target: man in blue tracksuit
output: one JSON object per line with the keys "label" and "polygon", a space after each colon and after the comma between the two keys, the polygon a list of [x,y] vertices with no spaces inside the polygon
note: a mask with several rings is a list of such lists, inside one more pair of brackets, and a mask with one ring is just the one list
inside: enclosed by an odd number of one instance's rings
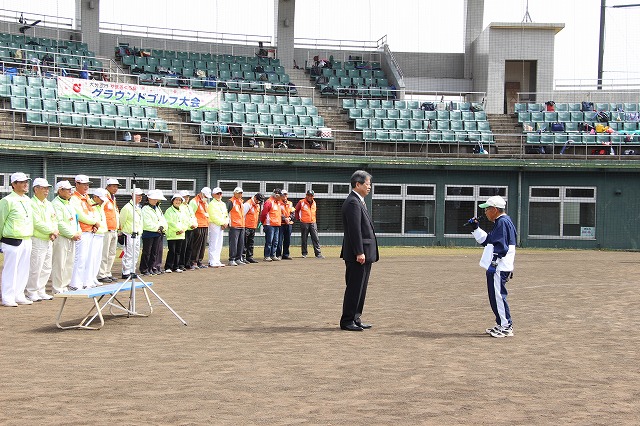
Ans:
{"label": "man in blue tracksuit", "polygon": [[506,284],[513,275],[516,240],[516,229],[510,217],[505,214],[506,201],[500,196],[492,196],[484,203],[478,206],[484,209],[485,215],[490,221],[494,222],[494,229],[488,234],[479,227],[478,218],[469,219],[468,224],[473,227],[472,233],[477,242],[486,247],[480,264],[486,269],[487,285],[490,304],[496,319],[496,326],[485,330],[487,334],[497,338],[513,336],[513,329],[509,306],[507,302],[507,294]]}

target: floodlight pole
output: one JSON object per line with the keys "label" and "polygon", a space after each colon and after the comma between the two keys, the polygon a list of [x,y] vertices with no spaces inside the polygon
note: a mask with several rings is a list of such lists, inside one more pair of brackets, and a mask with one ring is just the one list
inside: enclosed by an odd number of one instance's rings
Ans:
{"label": "floodlight pole", "polygon": [[[598,57],[597,86],[597,90],[602,90],[603,80],[603,69],[605,29],[606,1],[607,0],[601,0],[600,13],[600,23],[599,44]],[[623,4],[621,5],[617,5],[609,6],[612,8],[631,8],[640,7],[640,4]]]}

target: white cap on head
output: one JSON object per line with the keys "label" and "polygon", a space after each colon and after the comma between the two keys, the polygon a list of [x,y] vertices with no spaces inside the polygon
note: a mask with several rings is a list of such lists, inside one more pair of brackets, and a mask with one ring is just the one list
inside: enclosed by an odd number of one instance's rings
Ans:
{"label": "white cap on head", "polygon": [[212,193],[211,188],[207,187],[203,187],[201,191],[202,194],[207,198],[211,198]]}
{"label": "white cap on head", "polygon": [[103,188],[95,188],[97,189],[93,190],[93,195],[98,197],[104,201],[108,201],[109,199],[107,190]]}
{"label": "white cap on head", "polygon": [[33,187],[37,186],[44,187],[51,187],[51,186],[45,178],[37,178],[33,181],[32,185]]}
{"label": "white cap on head", "polygon": [[109,185],[116,185],[120,186],[118,179],[113,178],[109,178],[110,179],[107,179],[106,183],[107,187]]}
{"label": "white cap on head", "polygon": [[58,182],[57,182],[55,186],[56,191],[58,191],[60,189],[72,189],[72,186],[68,180],[63,180]]}
{"label": "white cap on head", "polygon": [[240,187],[236,187],[233,192],[236,193],[243,193],[243,189]]}
{"label": "white cap on head", "polygon": [[78,183],[90,183],[88,176],[80,174],[75,176],[75,182]]}
{"label": "white cap on head", "polygon": [[30,178],[25,174],[21,172],[16,172],[11,175],[10,180],[11,183],[17,182],[21,182],[30,180]]}
{"label": "white cap on head", "polygon": [[143,190],[140,188],[135,188],[134,194],[137,195],[141,195],[143,194]]}
{"label": "white cap on head", "polygon": [[282,189],[281,192],[282,195],[288,195],[288,191],[286,189]]}
{"label": "white cap on head", "polygon": [[184,200],[183,195],[182,197],[181,193],[174,193],[172,196],[171,200],[173,201],[174,199],[178,198],[182,200]]}
{"label": "white cap on head", "polygon": [[223,192],[221,188],[219,187],[215,187],[211,192],[212,194],[216,194],[221,193]]}
{"label": "white cap on head", "polygon": [[487,199],[488,200],[484,203],[479,205],[479,208],[497,207],[498,208],[504,209],[506,206],[506,202],[502,197],[497,195],[498,196],[493,196]]}
{"label": "white cap on head", "polygon": [[189,197],[191,196],[190,191],[186,190],[181,190],[183,191],[179,191],[180,196],[185,197]]}
{"label": "white cap on head", "polygon": [[166,199],[162,193],[162,191],[157,189],[155,189],[147,192],[147,196],[149,199],[160,200],[166,200]]}

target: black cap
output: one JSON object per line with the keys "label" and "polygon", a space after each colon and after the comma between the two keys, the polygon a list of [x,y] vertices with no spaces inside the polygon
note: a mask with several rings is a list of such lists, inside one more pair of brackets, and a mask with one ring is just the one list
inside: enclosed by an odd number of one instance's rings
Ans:
{"label": "black cap", "polygon": [[311,196],[315,195],[314,191],[311,189],[310,189],[306,191],[306,195],[313,195]]}
{"label": "black cap", "polygon": [[254,195],[255,199],[259,202],[263,202],[264,200],[264,198],[263,194],[259,193],[257,193]]}
{"label": "black cap", "polygon": [[282,190],[280,188],[276,188],[273,190],[273,194],[280,195],[282,195]]}

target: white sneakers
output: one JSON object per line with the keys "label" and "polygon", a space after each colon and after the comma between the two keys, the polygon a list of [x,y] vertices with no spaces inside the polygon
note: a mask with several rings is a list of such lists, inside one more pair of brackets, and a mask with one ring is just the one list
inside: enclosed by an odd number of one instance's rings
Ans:
{"label": "white sneakers", "polygon": [[514,335],[512,326],[505,327],[499,326],[501,325],[497,325],[492,328],[489,328],[484,331],[492,337],[497,338],[511,337]]}

